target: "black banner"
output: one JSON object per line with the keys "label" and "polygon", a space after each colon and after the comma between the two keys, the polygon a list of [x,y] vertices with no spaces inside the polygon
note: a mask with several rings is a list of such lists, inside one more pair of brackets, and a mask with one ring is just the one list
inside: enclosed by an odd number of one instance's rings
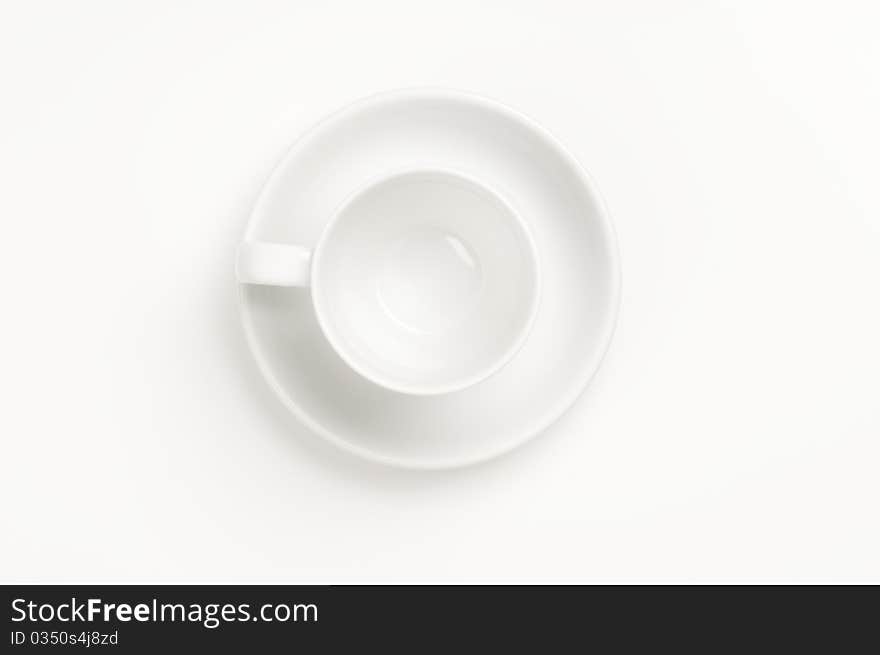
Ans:
{"label": "black banner", "polygon": [[512,642],[538,650],[570,650],[594,646],[632,648],[648,645],[714,649],[721,646],[790,648],[799,642],[815,647],[823,643],[838,652],[845,643],[877,645],[876,620],[880,597],[875,587],[569,587],[363,586],[306,587],[292,586],[10,586],[0,588],[5,617],[4,652],[93,649],[99,652],[154,652],[162,650],[283,648],[325,652],[347,645],[415,652],[442,646],[468,651],[477,641],[489,646]]}

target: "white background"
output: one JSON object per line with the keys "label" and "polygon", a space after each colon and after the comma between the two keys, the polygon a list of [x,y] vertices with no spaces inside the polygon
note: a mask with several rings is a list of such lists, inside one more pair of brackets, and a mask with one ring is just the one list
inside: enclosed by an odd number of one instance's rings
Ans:
{"label": "white background", "polygon": [[[880,53],[876,2],[394,2],[5,2],[0,5],[0,190],[2,315],[0,329],[0,581],[313,582],[880,581],[880,193]],[[256,194],[284,150],[320,117],[363,95],[413,85],[444,85],[498,98],[541,122],[573,151],[598,181],[616,222],[623,260],[623,297],[618,331],[600,373],[575,408],[541,438],[492,464],[446,473],[405,472],[362,463],[309,435],[291,420],[260,377],[243,340],[231,260]]]}

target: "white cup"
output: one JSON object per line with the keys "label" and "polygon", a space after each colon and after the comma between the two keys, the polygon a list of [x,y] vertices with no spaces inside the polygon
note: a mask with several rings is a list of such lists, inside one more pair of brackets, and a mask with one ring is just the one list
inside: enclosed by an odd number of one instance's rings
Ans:
{"label": "white cup", "polygon": [[242,283],[310,287],[314,309],[321,329],[336,352],[353,369],[378,385],[403,393],[426,395],[452,392],[474,384],[493,374],[512,358],[525,341],[537,312],[540,290],[536,245],[524,221],[508,202],[482,184],[460,173],[437,169],[412,169],[383,177],[354,192],[330,220],[312,251],[296,245],[250,241],[240,245],[237,261],[237,277]]}

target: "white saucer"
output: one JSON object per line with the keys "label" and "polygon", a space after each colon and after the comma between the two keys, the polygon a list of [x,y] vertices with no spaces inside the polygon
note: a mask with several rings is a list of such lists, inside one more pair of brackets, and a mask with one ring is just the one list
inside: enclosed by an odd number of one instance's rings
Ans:
{"label": "white saucer", "polygon": [[529,224],[537,245],[544,280],[541,306],[526,344],[504,368],[476,386],[441,396],[409,396],[376,386],[349,368],[330,347],[320,331],[306,289],[242,285],[240,298],[247,340],[263,374],[279,398],[306,426],[348,451],[387,464],[417,468],[447,468],[476,463],[507,452],[541,432],[571,406],[593,376],[610,341],[616,320],[619,292],[619,264],[613,228],[597,189],[580,165],[539,125],[501,104],[463,93],[440,90],[416,90],[385,93],[357,102],[326,119],[300,139],[280,162],[256,203],[244,239],[314,245],[326,221],[353,190],[380,174],[414,165],[462,170],[504,193]]}

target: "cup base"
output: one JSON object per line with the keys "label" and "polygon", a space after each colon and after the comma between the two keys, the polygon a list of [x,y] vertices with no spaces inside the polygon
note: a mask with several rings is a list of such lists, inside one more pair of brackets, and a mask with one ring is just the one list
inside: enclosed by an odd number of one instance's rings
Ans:
{"label": "cup base", "polygon": [[407,329],[422,334],[444,334],[461,325],[475,310],[482,286],[482,273],[478,257],[460,236],[439,228],[427,226],[413,229],[401,237],[390,247],[383,270],[377,281],[376,291],[381,304],[391,319]]}

